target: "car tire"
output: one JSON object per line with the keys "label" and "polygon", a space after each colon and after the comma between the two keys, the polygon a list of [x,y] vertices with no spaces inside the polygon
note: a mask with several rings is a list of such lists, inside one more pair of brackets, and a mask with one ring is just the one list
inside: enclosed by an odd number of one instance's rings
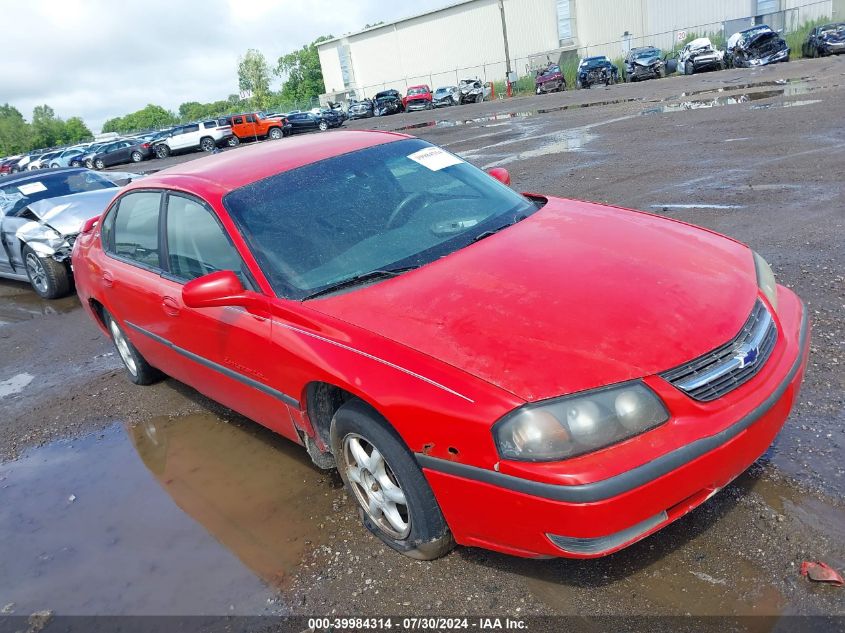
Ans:
{"label": "car tire", "polygon": [[541,94],[541,88],[538,86],[535,91],[536,94],[539,95]]}
{"label": "car tire", "polygon": [[478,94],[475,99],[475,103],[479,103],[483,102],[484,98],[483,94]]}
{"label": "car tire", "polygon": [[162,372],[151,366],[129,340],[116,320],[109,313],[104,312],[104,321],[129,378],[132,382],[138,385],[150,385],[164,378]]}
{"label": "car tire", "polygon": [[233,135],[234,136],[230,136],[227,140],[226,143],[228,147],[235,147],[239,145],[240,141],[238,137]]}
{"label": "car tire", "polygon": [[323,120],[318,123],[318,129],[322,132],[327,131],[329,127],[328,123]]}
{"label": "car tire", "polygon": [[138,151],[133,151],[131,155],[131,161],[137,163],[142,162],[143,158],[143,155]]}
{"label": "car tire", "polygon": [[162,144],[155,147],[155,153],[158,159],[164,159],[170,156],[171,152],[170,148],[166,144]]}
{"label": "car tire", "polygon": [[391,548],[411,558],[419,560],[432,560],[447,554],[454,546],[454,540],[432,491],[412,454],[386,420],[367,404],[359,400],[352,400],[339,407],[332,420],[331,443],[338,469],[350,496],[358,507],[360,517],[366,528]]}
{"label": "car tire", "polygon": [[274,127],[269,130],[268,135],[269,138],[275,140],[282,138],[282,132],[280,128]]}
{"label": "car tire", "polygon": [[99,170],[103,170],[105,168],[105,164],[103,160],[104,159],[96,159],[93,164],[95,169]]}
{"label": "car tire", "polygon": [[576,79],[576,85],[575,83],[576,89],[583,89],[583,85],[580,79]]}
{"label": "car tire", "polygon": [[200,149],[205,152],[212,152],[216,148],[216,144],[214,140],[210,137],[203,137],[200,142]]}
{"label": "car tire", "polygon": [[68,268],[63,264],[49,257],[40,257],[30,246],[25,245],[22,250],[22,254],[26,271],[31,285],[35,292],[43,299],[57,299],[69,294],[72,286]]}
{"label": "car tire", "polygon": [[87,159],[86,161],[85,159],[85,167],[89,169],[93,169],[93,163],[91,159]]}
{"label": "car tire", "polygon": [[687,61],[686,63],[685,61],[685,73],[683,74],[690,76],[694,74],[694,65],[691,61]]}

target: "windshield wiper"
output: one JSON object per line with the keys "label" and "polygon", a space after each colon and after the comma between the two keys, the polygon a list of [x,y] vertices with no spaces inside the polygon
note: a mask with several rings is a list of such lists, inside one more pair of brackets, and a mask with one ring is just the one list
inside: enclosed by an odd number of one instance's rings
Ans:
{"label": "windshield wiper", "polygon": [[527,216],[523,215],[519,215],[510,222],[493,229],[486,230],[473,238],[472,242],[476,242],[495,234],[517,223],[518,222],[527,218]]}
{"label": "windshield wiper", "polygon": [[303,301],[311,299],[338,291],[342,289],[369,282],[394,277],[411,270],[418,268],[418,265],[412,265],[403,267],[388,269],[379,269],[371,271],[345,279],[308,295],[303,298]]}

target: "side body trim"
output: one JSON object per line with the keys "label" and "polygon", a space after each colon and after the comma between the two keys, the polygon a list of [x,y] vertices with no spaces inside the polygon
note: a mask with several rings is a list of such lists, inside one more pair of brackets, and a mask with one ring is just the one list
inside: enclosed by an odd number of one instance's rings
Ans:
{"label": "side body trim", "polygon": [[288,405],[300,410],[300,401],[282,392],[222,365],[216,363],[176,345],[166,339],[126,320],[125,325],[130,328],[148,337],[199,364],[223,374],[231,378],[276,398]]}

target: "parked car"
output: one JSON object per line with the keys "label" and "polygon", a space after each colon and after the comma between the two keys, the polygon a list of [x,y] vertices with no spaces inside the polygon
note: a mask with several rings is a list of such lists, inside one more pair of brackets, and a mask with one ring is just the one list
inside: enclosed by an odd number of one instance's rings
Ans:
{"label": "parked car", "polygon": [[566,79],[559,65],[550,63],[543,68],[537,70],[535,74],[535,91],[537,95],[545,93],[565,91],[567,88]]}
{"label": "parked car", "polygon": [[368,99],[359,101],[355,101],[350,104],[347,111],[347,115],[350,120],[365,118],[370,118],[374,116],[374,106],[372,101]]}
{"label": "parked car", "polygon": [[709,38],[703,37],[691,41],[685,45],[679,55],[677,65],[677,70],[682,74],[691,75],[695,73],[711,70],[720,70],[724,68],[724,53],[715,48]]}
{"label": "parked car", "polygon": [[446,86],[444,87],[438,87],[433,94],[433,106],[436,108],[458,105],[460,102],[460,89],[456,86]]}
{"label": "parked car", "polygon": [[840,22],[836,23],[830,23],[813,28],[808,34],[802,46],[802,53],[804,57],[818,57],[845,53],[845,22]]}
{"label": "parked car", "polygon": [[76,167],[85,166],[89,168],[93,168],[93,164],[92,160],[94,155],[102,148],[114,141],[103,142],[95,143],[86,148],[84,152],[71,158],[69,166]]}
{"label": "parked car", "polygon": [[79,146],[67,148],[49,161],[49,167],[54,168],[69,167],[71,161],[74,157],[79,156],[86,152],[87,145],[83,147]]}
{"label": "parked car", "polygon": [[26,170],[30,171],[49,168],[49,161],[62,153],[59,151],[49,151],[51,152],[44,153],[32,159],[26,166]]}
{"label": "parked car", "polygon": [[583,58],[580,62],[576,72],[576,88],[581,89],[589,88],[594,85],[599,84],[608,86],[619,82],[619,69],[614,65],[610,61],[606,56],[594,56]]}
{"label": "parked car", "polygon": [[461,104],[472,103],[479,103],[490,97],[492,93],[492,89],[489,84],[484,83],[478,78],[463,79],[459,81],[460,101]]}
{"label": "parked car", "polygon": [[290,127],[283,116],[268,117],[258,112],[231,115],[228,119],[234,137],[237,141],[263,138],[278,139],[290,134]]}
{"label": "parked car", "polygon": [[374,111],[375,116],[382,116],[394,114],[404,111],[401,95],[397,90],[389,89],[378,93],[373,97]]}
{"label": "parked car", "polygon": [[20,156],[11,156],[0,162],[0,175],[7,174],[15,173],[17,164],[21,158]]}
{"label": "parked car", "polygon": [[310,112],[290,113],[287,120],[290,125],[290,133],[299,133],[317,130],[321,131],[325,131],[333,127],[339,127],[342,123],[337,116],[329,112],[324,112],[320,114],[314,114]]}
{"label": "parked car", "polygon": [[406,111],[410,111],[433,108],[433,98],[430,87],[427,85],[409,86],[406,96],[403,99],[403,105]]}
{"label": "parked car", "polygon": [[0,178],[0,277],[28,281],[39,296],[46,299],[54,299],[68,294],[72,288],[70,257],[72,245],[84,221],[100,215],[119,189],[113,181],[87,169],[71,168],[60,168],[46,172],[17,174]]}
{"label": "parked car", "polygon": [[147,159],[151,158],[155,155],[151,143],[134,139],[117,141],[109,144],[100,149],[91,159],[95,169],[100,170],[112,166],[131,162],[135,163],[139,163]]}
{"label": "parked car", "polygon": [[780,62],[785,62],[789,61],[790,50],[785,40],[776,32],[766,25],[759,25],[735,34],[729,39],[727,55],[729,66],[738,68],[760,66]]}
{"label": "parked car", "polygon": [[237,139],[234,135],[230,125],[214,120],[208,120],[179,126],[172,129],[169,134],[153,144],[153,150],[158,158],[165,158],[174,153],[201,150],[205,152],[211,152],[217,147],[237,145]]}
{"label": "parked car", "polygon": [[[74,244],[73,263],[81,305],[114,344],[131,382],[150,385],[166,373],[303,446],[319,467],[337,468],[367,528],[389,546],[415,559],[435,559],[459,543],[524,556],[598,557],[632,544],[690,512],[748,468],[772,443],[797,397],[809,354],[808,312],[792,289],[778,285],[766,260],[736,240],[667,218],[593,203],[513,192],[503,168],[489,174],[426,141],[394,133],[356,131],[266,144],[169,169],[121,192],[101,218],[89,221]],[[579,275],[548,274],[578,268]]]}
{"label": "parked car", "polygon": [[12,164],[8,173],[17,173],[22,171],[26,171],[29,164],[32,160],[39,158],[42,153],[43,155],[43,150],[29,152],[22,156],[18,156],[15,163]]}
{"label": "parked car", "polygon": [[626,55],[624,59],[626,81],[631,82],[655,78],[661,78],[665,77],[667,73],[666,62],[662,56],[661,49],[651,46],[632,48]]}

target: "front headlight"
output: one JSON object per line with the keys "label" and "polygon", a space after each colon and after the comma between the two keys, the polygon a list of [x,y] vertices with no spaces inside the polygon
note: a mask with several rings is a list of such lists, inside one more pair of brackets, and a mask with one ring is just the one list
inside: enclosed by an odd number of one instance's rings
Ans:
{"label": "front headlight", "polygon": [[777,310],[777,286],[774,274],[770,266],[766,260],[756,252],[752,251],[753,255],[758,286],[766,297],[773,308]]}
{"label": "front headlight", "polygon": [[600,449],[642,433],[669,420],[668,412],[660,399],[641,382],[631,382],[621,385],[526,405],[508,414],[492,428],[499,455],[504,459],[524,461],[553,461],[565,459]]}

